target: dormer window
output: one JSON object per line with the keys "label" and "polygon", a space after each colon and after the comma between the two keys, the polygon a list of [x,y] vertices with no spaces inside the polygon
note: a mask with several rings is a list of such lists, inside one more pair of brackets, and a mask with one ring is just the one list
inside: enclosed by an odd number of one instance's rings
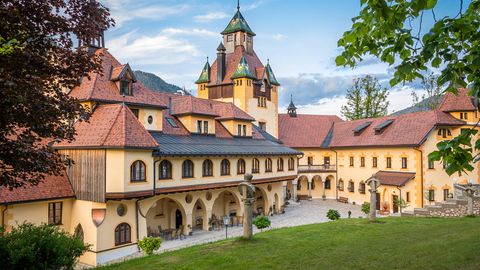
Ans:
{"label": "dormer window", "polygon": [[116,83],[119,90],[119,94],[121,95],[125,95],[129,96],[133,95],[133,84],[136,80],[135,76],[128,63],[124,65],[119,66],[115,67],[112,67],[111,71],[110,80]]}
{"label": "dormer window", "polygon": [[126,95],[131,96],[132,94],[131,88],[132,90],[132,85],[131,81],[125,80],[121,80],[120,83],[120,94],[122,95]]}

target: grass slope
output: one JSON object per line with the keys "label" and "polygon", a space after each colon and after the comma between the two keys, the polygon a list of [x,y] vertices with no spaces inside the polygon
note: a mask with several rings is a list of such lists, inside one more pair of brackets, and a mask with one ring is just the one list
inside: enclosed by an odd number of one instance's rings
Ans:
{"label": "grass slope", "polygon": [[369,223],[364,219],[352,219],[269,231],[255,235],[254,240],[250,242],[234,239],[179,250],[132,260],[119,264],[111,265],[99,269],[271,269],[440,269],[480,269],[480,218],[453,218],[449,219],[429,218],[384,218],[381,223]]}

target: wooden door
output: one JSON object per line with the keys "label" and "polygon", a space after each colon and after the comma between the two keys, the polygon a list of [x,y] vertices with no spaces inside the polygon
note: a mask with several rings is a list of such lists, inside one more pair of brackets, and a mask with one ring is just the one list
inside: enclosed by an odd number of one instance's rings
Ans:
{"label": "wooden door", "polygon": [[393,208],[393,213],[398,213],[399,208],[398,203],[398,195],[394,195],[392,196]]}

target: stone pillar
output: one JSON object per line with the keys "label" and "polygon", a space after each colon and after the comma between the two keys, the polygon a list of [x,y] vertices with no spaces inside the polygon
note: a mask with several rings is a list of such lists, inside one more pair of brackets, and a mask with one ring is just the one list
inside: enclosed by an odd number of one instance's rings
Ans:
{"label": "stone pillar", "polygon": [[191,213],[191,212],[186,214],[186,222],[185,226],[183,230],[183,234],[186,235],[188,235],[191,230],[193,230],[192,217],[193,216]]}
{"label": "stone pillar", "polygon": [[[251,183],[253,176],[250,174],[245,174],[243,182],[239,184],[238,189],[242,197],[242,201],[244,205],[244,210],[243,233],[243,238],[247,240],[251,240],[253,233],[253,227],[252,223],[253,217],[253,206],[256,197],[255,192],[256,191],[255,186]],[[265,201],[268,198],[264,198]]]}
{"label": "stone pillar", "polygon": [[370,186],[369,193],[370,191],[370,208],[369,217],[370,221],[376,221],[376,197],[377,189],[379,185],[379,180],[375,179],[375,175],[374,175],[369,179],[368,179],[366,183]]}
{"label": "stone pillar", "polygon": [[307,180],[307,183],[308,195],[310,201],[312,197],[311,193],[311,189],[312,179],[308,179],[310,180]]}
{"label": "stone pillar", "polygon": [[465,190],[465,194],[467,198],[467,204],[468,208],[467,215],[474,215],[474,202],[473,198],[474,196],[475,190],[469,187],[468,186]]}
{"label": "stone pillar", "polygon": [[297,182],[293,182],[292,185],[293,192],[292,193],[292,199],[293,201],[297,201]]}
{"label": "stone pillar", "polygon": [[326,179],[322,179],[323,188],[322,195],[322,199],[325,200],[326,200],[326,193],[325,195],[326,186],[325,188]]}
{"label": "stone pillar", "polygon": [[203,224],[202,229],[206,231],[208,231],[210,226],[209,221],[211,219],[212,215],[212,210],[206,210],[206,216],[204,221],[203,219]]}

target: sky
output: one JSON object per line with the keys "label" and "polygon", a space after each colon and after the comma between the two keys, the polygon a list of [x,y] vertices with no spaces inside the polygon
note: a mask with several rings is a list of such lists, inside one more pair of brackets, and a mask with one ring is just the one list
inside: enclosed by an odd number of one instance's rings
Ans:
{"label": "sky", "polygon": [[[389,89],[389,114],[412,105],[411,91],[416,91],[420,96],[424,93],[419,82],[389,88],[388,81],[393,75],[392,67],[373,58],[367,58],[355,69],[335,67],[334,58],[342,52],[337,46],[337,42],[344,32],[350,29],[352,23],[351,18],[357,16],[360,10],[360,0],[317,0],[240,0],[241,12],[256,35],[254,39],[254,49],[264,65],[268,59],[277,78],[281,85],[279,91],[279,102],[280,112],[284,112],[292,94],[299,113],[322,114],[340,114],[340,107],[346,103],[345,94],[355,78],[370,74],[379,79],[380,83]],[[109,9],[117,25],[105,32],[106,46],[113,55],[123,63],[129,63],[133,69],[154,73],[166,81],[187,89],[196,95],[196,86],[194,82],[198,77],[208,56],[211,64],[216,56],[216,49],[222,38],[221,33],[235,13],[237,4],[237,0],[192,0],[184,1],[164,0],[160,1],[140,0],[100,0]],[[437,18],[459,10],[457,1],[444,0],[440,2],[435,10]],[[423,30],[433,23],[432,15],[424,18]]]}

